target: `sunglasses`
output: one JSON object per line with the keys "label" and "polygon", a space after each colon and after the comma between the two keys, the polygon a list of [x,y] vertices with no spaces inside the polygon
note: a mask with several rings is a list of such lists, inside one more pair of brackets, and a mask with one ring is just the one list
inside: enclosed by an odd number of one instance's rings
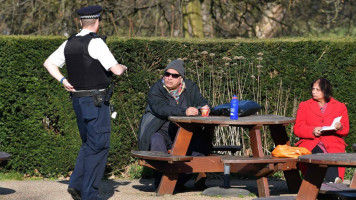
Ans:
{"label": "sunglasses", "polygon": [[165,72],[164,75],[166,77],[173,76],[171,77],[175,79],[181,76],[180,74],[172,74],[174,73]]}

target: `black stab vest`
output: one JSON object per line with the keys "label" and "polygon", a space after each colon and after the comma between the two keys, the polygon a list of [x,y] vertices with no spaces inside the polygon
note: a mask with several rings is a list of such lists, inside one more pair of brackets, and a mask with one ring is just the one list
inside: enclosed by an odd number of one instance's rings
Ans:
{"label": "black stab vest", "polygon": [[90,41],[94,38],[101,38],[93,32],[84,36],[71,36],[68,40],[66,45],[64,51],[69,82],[73,85],[76,90],[80,90],[101,89],[106,88],[110,83],[112,79],[112,72],[105,69],[98,60],[92,58],[88,51],[88,46]]}

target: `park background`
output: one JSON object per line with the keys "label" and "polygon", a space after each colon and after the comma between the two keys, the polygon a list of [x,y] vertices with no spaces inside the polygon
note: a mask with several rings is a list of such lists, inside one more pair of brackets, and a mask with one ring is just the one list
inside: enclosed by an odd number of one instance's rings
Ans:
{"label": "park background", "polygon": [[[330,80],[334,87],[334,97],[347,105],[350,121],[350,133],[345,139],[348,145],[356,143],[355,130],[356,47],[355,32],[353,14],[356,8],[352,1],[330,0],[326,1],[254,0],[236,1],[230,0],[152,1],[37,1],[3,0],[2,5],[0,23],[0,90],[0,150],[12,154],[11,160],[6,163],[2,169],[8,172],[16,172],[25,177],[40,177],[49,178],[68,177],[74,168],[75,160],[81,143],[68,94],[59,83],[50,76],[43,66],[45,59],[70,35],[79,31],[79,20],[74,11],[83,6],[97,4],[104,8],[99,34],[108,36],[107,44],[119,62],[129,67],[125,75],[114,79],[116,84],[113,97],[111,101],[119,115],[112,122],[111,149],[107,165],[106,176],[136,177],[141,174],[141,169],[130,155],[130,151],[137,148],[137,129],[146,104],[146,98],[149,86],[161,77],[163,68],[172,60],[181,59],[185,61],[187,78],[196,82],[204,95],[213,106],[229,102],[233,94],[237,94],[239,99],[254,100],[263,106],[259,114],[275,114],[295,117],[299,102],[310,99],[310,83],[317,78],[324,77]],[[218,128],[216,132],[215,144],[234,145],[243,144],[243,150],[237,154],[250,155],[247,130],[232,128]],[[267,155],[273,147],[268,132],[265,128],[262,132],[264,150]],[[292,125],[287,128],[293,145],[298,139],[293,134]],[[348,153],[352,149],[347,147]]]}

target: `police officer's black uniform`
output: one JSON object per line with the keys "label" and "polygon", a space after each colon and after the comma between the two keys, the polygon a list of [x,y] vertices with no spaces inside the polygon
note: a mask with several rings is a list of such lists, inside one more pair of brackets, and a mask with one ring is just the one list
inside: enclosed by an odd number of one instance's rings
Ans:
{"label": "police officer's black uniform", "polygon": [[[99,36],[87,29],[83,29],[79,34],[72,36],[64,43],[48,58],[55,64],[59,66],[65,63],[67,68],[68,78],[69,83],[74,87],[75,91],[71,93],[73,107],[76,114],[78,127],[82,141],[82,144],[79,152],[74,170],[70,178],[68,191],[74,199],[93,200],[100,199],[98,191],[99,185],[105,169],[107,158],[109,152],[111,124],[109,107],[108,103],[104,103],[104,99],[107,94],[106,89],[112,80],[112,74],[107,65],[115,65],[117,62],[109,51],[105,43],[99,41],[100,45],[106,49],[111,59],[107,59],[114,62],[105,63],[105,67],[101,64],[105,59],[98,60],[93,58],[88,50],[89,44],[95,40],[95,44],[100,40]],[[82,19],[95,19],[100,18],[101,6],[89,6],[76,11]],[[61,83],[66,78],[62,77]]]}

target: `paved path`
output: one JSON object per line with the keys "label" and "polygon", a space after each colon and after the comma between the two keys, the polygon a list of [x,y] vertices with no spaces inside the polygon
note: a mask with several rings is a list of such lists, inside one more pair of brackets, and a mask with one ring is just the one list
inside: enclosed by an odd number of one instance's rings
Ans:
{"label": "paved path", "polygon": [[[103,181],[100,188],[100,192],[104,200],[153,200],[169,199],[180,200],[208,200],[212,199],[219,200],[223,199],[234,200],[250,200],[257,197],[253,195],[233,197],[212,196],[205,196],[201,195],[202,191],[194,191],[192,188],[193,184],[193,180],[191,180],[185,185],[189,188],[187,191],[173,195],[157,196],[155,194],[155,189],[152,184],[153,180],[151,179],[129,180],[120,179],[116,180],[107,180]],[[33,180],[17,181],[10,180],[12,181],[0,181],[0,199],[13,200],[70,200],[71,198],[66,190],[68,186],[68,181]],[[257,190],[256,181],[252,180],[234,180],[230,181],[233,188],[241,188],[246,189],[255,194],[257,194]],[[271,193],[272,195],[287,194],[288,192],[286,184],[284,181],[274,181],[269,181]],[[216,187],[222,185],[222,180],[207,180],[207,187]]]}

